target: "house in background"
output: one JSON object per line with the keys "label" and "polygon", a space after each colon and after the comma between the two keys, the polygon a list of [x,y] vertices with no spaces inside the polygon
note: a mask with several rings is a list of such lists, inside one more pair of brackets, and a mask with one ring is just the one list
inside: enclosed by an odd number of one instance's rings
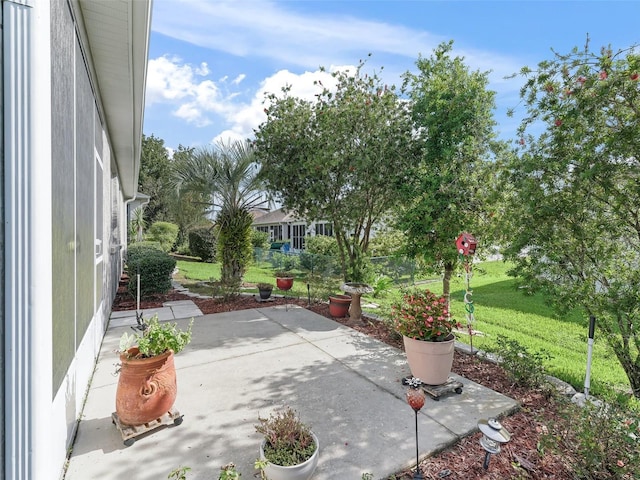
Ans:
{"label": "house in background", "polygon": [[260,214],[261,215],[254,215],[253,228],[259,231],[264,232],[269,234],[269,239],[272,244],[289,243],[290,247],[293,251],[300,251],[304,250],[304,236],[322,235],[333,236],[332,224],[328,222],[309,222],[306,220],[298,218],[294,214],[285,212],[282,208],[276,210]]}
{"label": "house in background", "polygon": [[135,200],[137,190],[152,0],[1,0],[1,83],[0,146],[2,150],[0,212],[2,219],[0,266],[5,280],[0,291],[2,351],[0,367],[3,375],[1,413],[3,420],[0,477],[13,480],[39,480],[60,478],[103,336],[122,268],[123,247],[126,243],[126,204]]}

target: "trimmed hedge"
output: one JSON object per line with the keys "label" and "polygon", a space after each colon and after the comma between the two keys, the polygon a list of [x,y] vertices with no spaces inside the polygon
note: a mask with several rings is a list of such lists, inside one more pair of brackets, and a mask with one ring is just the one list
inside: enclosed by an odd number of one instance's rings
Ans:
{"label": "trimmed hedge", "polygon": [[189,248],[191,255],[201,258],[203,262],[212,263],[216,260],[216,243],[215,229],[210,226],[204,226],[200,227],[195,227],[190,230],[188,236],[189,244]]}
{"label": "trimmed hedge", "polygon": [[165,252],[153,247],[142,245],[131,245],[128,250],[126,264],[126,271],[130,279],[128,287],[129,294],[137,296],[137,284],[136,275],[140,272],[140,283],[141,287],[140,292],[141,297],[158,293],[167,293],[171,288],[171,276],[176,264],[176,260]]}

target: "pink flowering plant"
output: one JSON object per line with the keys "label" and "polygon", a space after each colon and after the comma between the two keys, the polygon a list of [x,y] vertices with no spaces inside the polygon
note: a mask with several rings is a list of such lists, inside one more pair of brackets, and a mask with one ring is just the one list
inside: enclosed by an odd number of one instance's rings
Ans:
{"label": "pink flowering plant", "polygon": [[438,342],[447,340],[457,323],[450,317],[447,298],[443,296],[439,296],[428,290],[405,293],[401,302],[393,305],[391,311],[394,327],[398,333],[407,337],[418,340]]}

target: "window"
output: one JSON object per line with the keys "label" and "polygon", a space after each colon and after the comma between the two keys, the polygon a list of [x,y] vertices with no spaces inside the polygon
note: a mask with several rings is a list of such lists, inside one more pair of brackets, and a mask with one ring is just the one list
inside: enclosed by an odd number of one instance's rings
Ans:
{"label": "window", "polygon": [[295,250],[302,250],[304,247],[304,238],[306,231],[306,227],[305,223],[300,225],[292,225],[292,235],[291,239],[292,243],[292,248]]}
{"label": "window", "polygon": [[315,234],[318,235],[333,236],[333,232],[332,225],[331,223],[317,223],[315,226]]}

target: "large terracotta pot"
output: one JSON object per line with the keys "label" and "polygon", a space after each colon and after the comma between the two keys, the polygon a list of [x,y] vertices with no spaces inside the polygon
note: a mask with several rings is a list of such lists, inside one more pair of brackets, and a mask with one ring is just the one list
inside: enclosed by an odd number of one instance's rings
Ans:
{"label": "large terracotta pot", "polygon": [[276,284],[278,289],[283,290],[288,290],[292,288],[294,279],[293,277],[277,277],[276,280]]}
{"label": "large terracotta pot", "polygon": [[412,376],[419,378],[424,383],[431,385],[439,385],[446,382],[451,371],[453,361],[455,337],[452,334],[450,340],[440,342],[436,342],[417,340],[403,336],[405,351]]}
{"label": "large terracotta pot", "polygon": [[351,297],[347,295],[342,295],[337,295],[329,296],[329,313],[332,317],[341,318],[346,317],[349,312],[349,308],[351,304]]}
{"label": "large terracotta pot", "polygon": [[[273,464],[269,462],[264,469],[266,476],[269,480],[309,480],[313,474],[317,466],[319,454],[319,444],[318,439],[315,434],[312,433],[313,438],[316,446],[316,450],[310,458],[302,464],[286,467]],[[265,441],[264,439],[260,446],[260,459],[265,461],[264,450]]]}
{"label": "large terracotta pot", "polygon": [[128,355],[124,354],[120,355],[121,365],[116,395],[116,412],[121,423],[129,425],[143,425],[161,417],[172,409],[177,393],[177,385],[173,351],[170,350],[158,356],[138,359],[132,357],[138,354],[137,346],[128,350]]}

